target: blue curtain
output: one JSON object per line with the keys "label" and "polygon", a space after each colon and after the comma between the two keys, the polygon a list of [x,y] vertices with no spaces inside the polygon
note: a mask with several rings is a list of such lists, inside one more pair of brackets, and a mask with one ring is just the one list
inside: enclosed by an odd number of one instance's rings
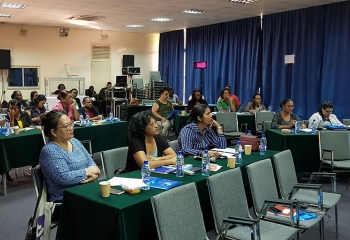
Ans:
{"label": "blue curtain", "polygon": [[336,114],[339,120],[350,117],[349,110],[349,103],[347,94],[350,88],[350,63],[349,59],[350,49],[350,1],[327,5],[325,12],[325,38],[323,62],[322,69],[321,98],[320,100],[330,100],[334,105],[334,114]]}
{"label": "blue curtain", "polygon": [[160,34],[159,49],[159,69],[162,79],[167,81],[169,86],[173,87],[176,94],[182,99],[184,71],[183,69],[184,63],[184,30],[179,30],[175,31],[163,33]]}
{"label": "blue curtain", "polygon": [[[260,80],[259,75],[259,17],[248,19],[195,28],[187,29],[186,40],[186,63],[185,70],[186,82],[185,86],[186,92],[186,98],[188,98],[194,88],[199,88],[201,71],[203,71],[203,94],[209,103],[215,103],[220,94],[220,90],[227,85],[231,86],[232,92],[240,98],[241,102],[246,104],[250,100],[252,95],[257,91]],[[207,61],[207,69],[202,70],[194,69],[194,61]]]}

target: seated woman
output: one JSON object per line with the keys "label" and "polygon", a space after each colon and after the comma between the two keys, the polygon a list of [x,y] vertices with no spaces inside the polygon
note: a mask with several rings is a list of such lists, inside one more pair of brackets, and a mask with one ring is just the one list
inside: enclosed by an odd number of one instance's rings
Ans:
{"label": "seated woman", "polygon": [[78,121],[79,119],[80,114],[79,113],[75,106],[76,106],[75,100],[72,97],[71,93],[65,90],[63,90],[58,93],[57,98],[57,99],[61,101],[57,103],[52,109],[53,110],[62,110],[66,112],[69,118],[73,121]]}
{"label": "seated woman", "polygon": [[[212,119],[212,115],[208,106],[203,104],[198,104],[192,109],[188,123],[180,132],[178,140],[178,147],[177,149],[182,151],[185,156],[192,155],[199,156],[203,155],[204,150],[209,150],[212,148],[218,148],[222,149],[226,148],[226,140],[221,127],[219,123]],[[216,158],[220,156],[220,153],[213,151],[209,151],[209,156]],[[217,135],[212,128],[214,126],[217,130]]]}
{"label": "seated woman", "polygon": [[23,111],[21,111],[21,103],[20,101],[16,99],[13,99],[9,101],[8,114],[6,117],[10,122],[10,126],[12,127],[14,126],[18,126],[21,128],[29,127],[33,126],[32,120],[31,119],[27,112]]}
{"label": "seated woman", "polygon": [[44,95],[40,94],[33,100],[33,105],[28,109],[26,111],[31,118],[32,121],[35,126],[37,126],[41,125],[41,118],[40,120],[41,115],[45,114],[46,113],[45,104],[47,99],[46,98]]}
{"label": "seated woman", "polygon": [[266,110],[266,107],[262,104],[261,103],[261,95],[257,93],[258,94],[254,94],[253,97],[252,102],[249,102],[246,107],[244,111],[252,113],[257,112],[262,110]]}
{"label": "seated woman", "polygon": [[28,107],[27,104],[27,103],[24,99],[23,101],[23,97],[21,91],[19,91],[15,90],[11,95],[11,99],[17,99],[20,103],[20,109],[24,110],[25,109]]}
{"label": "seated woman", "polygon": [[33,99],[37,97],[38,96],[38,92],[36,91],[32,91],[30,94],[30,100],[27,100],[27,109],[31,107],[32,105],[33,107]]}
{"label": "seated woman", "polygon": [[199,104],[203,104],[208,105],[207,101],[203,98],[202,93],[199,89],[196,88],[192,91],[191,100],[188,101],[188,106],[187,108],[188,112],[191,112],[194,106]]}
{"label": "seated woman", "polygon": [[165,136],[167,135],[172,126],[172,124],[167,118],[168,115],[173,111],[173,107],[172,103],[168,100],[169,93],[168,88],[164,88],[160,90],[160,97],[152,106],[152,113],[156,119],[157,120],[156,122],[159,127],[162,127],[162,135]]}
{"label": "seated woman", "polygon": [[93,102],[91,98],[89,97],[85,97],[83,100],[83,104],[84,106],[78,110],[79,114],[82,114],[85,119],[87,114],[88,114],[90,118],[90,120],[98,120],[102,119],[102,115],[100,116],[99,112],[97,110],[93,105]]}
{"label": "seated woman", "polygon": [[128,127],[129,137],[129,145],[125,170],[129,172],[141,169],[142,166],[145,159],[148,159],[149,161],[150,168],[154,168],[162,166],[176,163],[176,154],[163,137],[159,135],[158,126],[154,117],[150,111],[145,111],[135,114],[131,119]]}
{"label": "seated woman", "polygon": [[[39,159],[40,166],[43,173],[44,179],[46,184],[50,202],[62,202],[63,193],[66,188],[94,181],[100,176],[100,171],[89,154],[79,140],[74,138],[74,126],[69,117],[62,111],[53,110],[49,112],[45,115],[43,115],[41,119],[45,136],[49,137],[50,141],[42,148]],[[52,217],[59,220],[59,210],[55,209]]]}
{"label": "seated woman", "polygon": [[346,127],[347,126],[343,124],[337,119],[336,115],[332,114],[333,110],[333,105],[332,103],[328,101],[324,101],[320,106],[318,110],[318,112],[314,113],[309,119],[309,126],[307,127],[311,128],[312,126],[313,120],[315,120],[317,128],[323,128],[325,125],[330,124],[337,126],[344,126]]}
{"label": "seated woman", "polygon": [[82,107],[81,102],[79,98],[77,98],[78,92],[79,91],[75,88],[74,88],[70,90],[70,92],[72,95],[72,100],[73,98],[76,102],[75,107],[77,108],[75,109],[80,109]]}
{"label": "seated woman", "polygon": [[56,94],[57,95],[61,90],[65,90],[66,88],[64,84],[59,84],[57,88],[59,89],[55,90],[56,91],[51,94]]}
{"label": "seated woman", "polygon": [[222,89],[220,95],[221,99],[217,101],[217,109],[222,108],[222,112],[229,112],[227,111],[235,112],[236,110],[236,106],[235,102],[230,100],[230,93],[228,89],[227,88],[223,88],[225,89]]}
{"label": "seated woman", "polygon": [[283,109],[280,111],[275,113],[271,123],[271,128],[274,129],[288,129],[294,127],[297,118],[296,114],[292,112],[292,111],[294,107],[293,101],[290,99],[286,98],[280,103],[280,107]]}

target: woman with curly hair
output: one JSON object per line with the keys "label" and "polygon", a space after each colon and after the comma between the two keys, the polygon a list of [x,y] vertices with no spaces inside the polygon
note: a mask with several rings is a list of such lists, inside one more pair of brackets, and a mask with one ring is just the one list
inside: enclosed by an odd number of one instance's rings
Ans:
{"label": "woman with curly hair", "polygon": [[129,138],[129,146],[125,171],[129,172],[141,169],[143,164],[144,160],[148,159],[150,168],[154,168],[162,166],[176,163],[176,154],[163,137],[159,135],[158,126],[154,117],[150,111],[144,111],[136,114],[131,118],[128,128]]}

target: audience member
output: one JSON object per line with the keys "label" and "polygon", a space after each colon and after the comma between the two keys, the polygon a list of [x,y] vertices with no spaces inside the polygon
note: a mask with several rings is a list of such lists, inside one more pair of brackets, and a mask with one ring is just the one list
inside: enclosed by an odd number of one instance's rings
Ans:
{"label": "audience member", "polygon": [[[226,148],[226,140],[221,127],[219,123],[212,119],[212,115],[208,106],[204,104],[200,104],[194,106],[191,112],[190,117],[187,124],[180,132],[178,140],[178,147],[177,149],[182,151],[184,155],[188,156],[189,155],[202,156],[204,151],[205,150],[209,150],[213,148],[218,148],[222,149]],[[221,155],[215,151],[209,151],[209,156],[217,158]],[[215,132],[212,127],[216,128],[217,134]]]}
{"label": "audience member", "polygon": [[8,110],[8,115],[5,117],[10,121],[10,125],[11,127],[18,126],[19,128],[23,128],[32,126],[33,124],[31,119],[27,112],[23,111],[21,111],[21,105],[20,101],[16,99],[13,99],[9,101]]}
{"label": "audience member", "polygon": [[171,87],[168,88],[169,95],[168,100],[172,103],[173,103],[181,105],[182,103],[179,98],[175,93],[174,95],[174,89]]}
{"label": "audience member", "polygon": [[294,127],[297,118],[296,114],[292,112],[292,111],[294,107],[293,101],[290,99],[286,98],[280,103],[280,107],[283,109],[280,111],[275,113],[271,123],[271,128],[276,129],[286,129]]}
{"label": "audience member", "polygon": [[78,92],[79,91],[75,88],[74,88],[70,90],[71,95],[72,93],[72,97],[76,102],[75,107],[77,108],[75,109],[80,109],[82,107],[81,102],[79,98],[77,98]]}
{"label": "audience member", "polygon": [[315,120],[317,128],[322,128],[326,125],[329,124],[337,126],[347,126],[343,124],[337,119],[336,115],[332,114],[333,110],[333,105],[332,103],[328,101],[324,101],[320,106],[317,112],[312,115],[309,120],[309,126],[307,127],[311,128],[312,126],[313,120]]}
{"label": "audience member", "polygon": [[159,135],[158,126],[154,117],[150,111],[145,111],[135,114],[131,119],[128,127],[129,141],[129,145],[125,170],[128,172],[139,170],[142,166],[145,159],[148,159],[150,168],[154,168],[166,165],[172,164],[176,164],[176,154],[163,137]]}
{"label": "audience member", "polygon": [[252,102],[249,102],[246,107],[244,111],[252,113],[264,110],[266,110],[265,106],[262,104],[261,103],[261,95],[259,94],[255,94],[254,93]]}
{"label": "audience member", "polygon": [[79,119],[80,114],[79,113],[75,106],[76,106],[75,100],[73,98],[71,92],[70,94],[67,90],[63,90],[58,93],[57,98],[57,99],[61,101],[57,103],[52,109],[53,110],[62,110],[66,112],[69,118],[73,121],[78,121]]}
{"label": "audience member", "polygon": [[35,98],[33,99],[33,103],[26,111],[31,118],[32,121],[34,125],[38,126],[41,125],[41,116],[46,113],[45,104],[47,99],[46,98],[44,95],[40,94]]}
{"label": "audience member", "polygon": [[100,115],[96,108],[93,106],[92,99],[89,97],[85,97],[83,100],[83,104],[84,106],[78,110],[79,114],[82,114],[85,119],[87,114],[88,114],[90,118],[90,120],[99,120],[103,118],[98,115]]}
{"label": "audience member", "polygon": [[[49,199],[48,200],[52,202],[62,202],[64,189],[81,184],[95,181],[100,176],[100,171],[89,154],[79,140],[74,138],[74,125],[63,111],[49,111],[47,114],[42,116],[43,129],[45,136],[49,137],[49,141],[42,149],[40,154],[39,161],[46,185]],[[53,219],[58,220],[60,212],[60,205],[55,208],[53,215]]]}
{"label": "audience member", "polygon": [[12,99],[17,99],[20,103],[20,109],[23,110],[27,108],[28,106],[27,107],[27,103],[24,99],[23,101],[23,97],[21,91],[16,90],[12,93],[11,98]]}
{"label": "audience member", "polygon": [[225,89],[222,89],[220,94],[220,98],[217,102],[217,109],[222,108],[222,112],[229,112],[227,111],[235,112],[236,110],[236,104],[235,102],[230,100],[230,94],[228,89],[227,88],[223,88]]}
{"label": "audience member", "polygon": [[98,97],[97,93],[94,91],[94,87],[92,86],[90,86],[86,91],[85,93],[86,95],[87,96],[91,98],[92,98],[93,101],[96,101]]}
{"label": "audience member", "polygon": [[[233,94],[231,94],[231,88],[228,84],[227,86],[224,87],[229,90],[229,97],[230,101],[235,103],[236,109],[237,111],[240,108],[241,104],[240,100],[239,100],[238,96],[237,96]],[[219,100],[222,98],[220,97],[217,99]]]}
{"label": "audience member", "polygon": [[33,104],[33,99],[37,97],[38,96],[38,92],[36,91],[32,91],[30,94],[30,98],[31,99],[27,100],[27,109],[31,107],[34,103]]}
{"label": "audience member", "polygon": [[108,81],[106,87],[102,88],[99,93],[99,98],[102,102],[102,111],[104,116],[107,116],[107,104],[110,104],[110,100],[107,99],[110,98],[111,98],[110,92],[106,90],[113,88],[112,87],[112,83]]}
{"label": "audience member", "polygon": [[59,84],[57,88],[59,88],[54,92],[51,94],[56,94],[57,95],[61,90],[65,90],[66,88],[64,84]]}
{"label": "audience member", "polygon": [[160,90],[160,97],[152,106],[152,113],[156,119],[156,124],[157,122],[158,126],[162,128],[162,135],[165,136],[167,135],[172,126],[171,120],[170,122],[167,118],[167,116],[173,111],[173,107],[172,102],[168,101],[168,97],[169,93],[168,88],[164,88]]}
{"label": "audience member", "polygon": [[191,112],[194,106],[199,104],[203,104],[208,105],[207,101],[203,98],[202,93],[199,89],[196,88],[192,91],[191,100],[188,101],[188,106],[187,108],[188,112]]}

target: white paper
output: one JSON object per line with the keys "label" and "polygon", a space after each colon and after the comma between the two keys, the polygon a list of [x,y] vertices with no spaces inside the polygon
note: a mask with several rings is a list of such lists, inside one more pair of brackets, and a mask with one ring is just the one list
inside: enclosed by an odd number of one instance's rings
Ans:
{"label": "white paper", "polygon": [[235,149],[231,148],[220,149],[218,148],[214,148],[210,150],[212,151],[216,151],[220,152],[227,153],[235,154]]}
{"label": "white paper", "polygon": [[34,127],[28,127],[24,128],[25,131],[27,131],[35,129]]}
{"label": "white paper", "polygon": [[312,129],[306,128],[304,129],[300,129],[300,131],[307,132],[312,132]]}
{"label": "white paper", "polygon": [[114,177],[107,181],[113,186],[119,186],[124,185],[130,188],[132,188],[143,187],[147,185],[143,183],[142,179],[128,178],[118,177]]}

